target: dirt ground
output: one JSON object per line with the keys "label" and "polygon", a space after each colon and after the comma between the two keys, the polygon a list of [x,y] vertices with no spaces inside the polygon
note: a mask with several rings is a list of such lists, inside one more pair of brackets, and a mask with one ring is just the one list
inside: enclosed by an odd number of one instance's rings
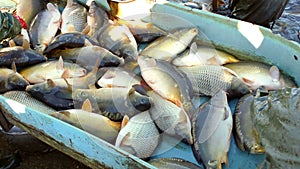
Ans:
{"label": "dirt ground", "polygon": [[[5,169],[5,166],[9,166],[4,164],[11,161],[14,165],[8,168],[25,169],[64,169],[68,168],[77,169],[89,169],[88,167],[66,155],[56,150],[42,142],[32,136],[25,134],[14,136],[5,134],[3,131],[0,131],[0,168]],[[9,156],[11,157],[5,160],[2,159]],[[13,163],[11,159],[15,159]]]}

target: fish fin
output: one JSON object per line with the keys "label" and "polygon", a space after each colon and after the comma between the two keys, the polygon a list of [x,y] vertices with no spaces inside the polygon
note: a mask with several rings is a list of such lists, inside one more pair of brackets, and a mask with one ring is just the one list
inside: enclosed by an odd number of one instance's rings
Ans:
{"label": "fish fin", "polygon": [[70,77],[70,75],[69,70],[64,70],[63,74],[62,72],[61,78],[65,79]]}
{"label": "fish fin", "polygon": [[190,47],[189,55],[190,54],[195,55],[197,53],[197,49],[198,47],[196,43],[197,42],[193,42]]}
{"label": "fish fin", "polygon": [[228,168],[229,165],[228,154],[226,152],[226,158],[225,156],[226,160],[225,158],[225,163]]}
{"label": "fish fin", "polygon": [[92,105],[89,99],[87,98],[84,102],[82,106],[82,110],[89,112],[92,112]]}
{"label": "fish fin", "polygon": [[84,44],[84,46],[93,46],[93,45],[89,40],[85,39]]}
{"label": "fish fin", "polygon": [[67,28],[68,32],[76,32],[75,27],[73,24],[69,24]]}
{"label": "fish fin", "polygon": [[54,81],[50,79],[47,79],[47,84],[51,87],[55,87],[56,85]]}
{"label": "fish fin", "polygon": [[14,40],[10,39],[12,40],[9,40],[9,47],[13,47],[17,45],[15,44]]}
{"label": "fish fin", "polygon": [[15,61],[13,61],[11,67],[12,69],[16,74],[17,70],[16,66]]}
{"label": "fish fin", "polygon": [[68,87],[68,90],[71,91],[72,91],[72,85],[68,82],[66,78],[63,78],[66,83]]}
{"label": "fish fin", "polygon": [[126,114],[123,118],[121,125],[121,128],[123,128],[128,124],[129,118]]}
{"label": "fish fin", "polygon": [[87,24],[84,29],[83,29],[81,33],[84,35],[88,35],[88,34],[90,31],[91,30],[90,25]]}
{"label": "fish fin", "polygon": [[127,134],[125,135],[120,143],[120,145],[128,145],[126,143],[130,138],[130,132],[127,132],[129,133],[125,133]]}
{"label": "fish fin", "polygon": [[128,95],[134,94],[135,90],[135,88],[133,87],[129,90]]}
{"label": "fish fin", "polygon": [[59,72],[61,69],[61,72],[64,68],[63,60],[62,56],[60,56],[57,63],[56,68]]}
{"label": "fish fin", "polygon": [[220,63],[217,57],[214,55],[214,56],[208,59],[207,58],[207,63],[210,65],[220,65]]}
{"label": "fish fin", "polygon": [[239,77],[237,73],[230,69],[226,67],[222,66],[223,71],[226,73],[228,73],[234,76]]}
{"label": "fish fin", "polygon": [[88,87],[90,89],[97,89],[95,85],[93,84],[89,84]]}
{"label": "fish fin", "polygon": [[275,82],[279,81],[280,77],[280,72],[277,66],[272,66],[269,71],[271,78],[272,76],[272,81]]}
{"label": "fish fin", "polygon": [[30,49],[30,44],[28,40],[26,39],[24,39],[23,42],[22,47],[25,49]]}
{"label": "fish fin", "polygon": [[247,84],[248,85],[250,85],[254,83],[254,81],[253,80],[242,77],[243,82]]}
{"label": "fish fin", "polygon": [[46,8],[47,6],[47,10],[52,11],[53,11],[57,10],[56,6],[53,4],[49,2],[48,4],[47,2]]}
{"label": "fish fin", "polygon": [[[66,115],[64,116],[70,117],[71,113],[69,111],[65,110],[64,111],[60,111],[57,113],[61,114]],[[54,115],[54,114],[53,113],[53,115]]]}

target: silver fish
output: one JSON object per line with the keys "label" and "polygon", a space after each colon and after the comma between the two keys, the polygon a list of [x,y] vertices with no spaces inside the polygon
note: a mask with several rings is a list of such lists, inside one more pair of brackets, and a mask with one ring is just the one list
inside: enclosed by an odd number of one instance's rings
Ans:
{"label": "silver fish", "polygon": [[57,7],[52,4],[53,3],[48,3],[47,5],[47,9],[44,10],[38,13],[38,14],[33,21],[29,29],[29,36],[30,34],[32,44],[34,48],[37,52],[42,53],[48,44],[52,41],[56,34],[60,25],[61,19],[61,15]]}
{"label": "silver fish", "polygon": [[119,132],[121,128],[121,123],[119,122],[114,122],[112,121],[108,118],[99,114],[93,113],[88,111],[83,108],[81,109],[71,109],[59,111],[51,114],[51,116],[55,117],[61,120],[79,128],[85,131],[106,141],[112,144],[114,144]]}
{"label": "silver fish", "polygon": [[109,19],[107,14],[105,10],[98,6],[95,1],[92,1],[88,12],[87,18],[87,22],[90,27],[90,30],[88,34],[89,36],[93,36],[95,32],[97,32],[100,28],[106,24],[107,24]]}
{"label": "silver fish", "polygon": [[109,23],[104,26],[96,33],[94,37],[97,39],[101,46],[109,50],[115,54],[121,57],[127,58],[128,57],[134,60],[136,60],[136,58],[138,54],[137,49],[137,45],[136,41],[134,37],[127,26],[125,25],[121,25],[116,22],[114,23]]}
{"label": "silver fish", "polygon": [[265,64],[261,62],[247,61],[241,61],[243,62],[232,63],[224,65],[226,67],[234,71],[245,83],[249,85],[249,86],[252,90],[256,90],[258,87],[263,86],[268,90],[274,90],[279,89],[285,87],[296,87],[296,84],[286,76],[281,73],[277,66],[273,66]]}
{"label": "silver fish", "polygon": [[26,86],[29,85],[29,81],[28,83],[14,68],[14,70],[6,68],[0,68],[0,93],[2,93],[13,90],[25,90]]}
{"label": "silver fish", "polygon": [[183,106],[186,112],[190,115],[194,113],[194,108],[191,102],[192,94],[192,85],[185,74],[178,70],[169,63],[165,61],[159,60],[152,58],[142,56],[138,56],[138,63],[140,67],[142,76],[146,83],[156,92],[164,98],[172,102],[181,108]]}
{"label": "silver fish", "polygon": [[64,33],[73,32],[82,32],[85,27],[86,27],[87,19],[87,12],[86,8],[82,6],[76,2],[72,0],[67,0],[67,4],[62,13],[62,14],[61,33],[64,34]]}
{"label": "silver fish", "polygon": [[229,150],[230,145],[230,141],[233,123],[230,107],[228,106],[227,97],[225,92],[221,90],[215,95],[210,99],[210,101],[202,105],[199,109],[198,115],[193,121],[193,125],[192,132],[194,140],[193,149],[194,154],[198,162],[201,163],[201,162],[208,168],[213,168],[220,169],[222,168],[221,164],[225,162],[228,166],[228,158],[227,154]]}
{"label": "silver fish", "polygon": [[208,65],[197,65],[199,66],[182,67],[178,67],[178,69],[184,72],[192,83],[194,93],[199,95],[199,94],[211,96],[215,95],[219,90],[223,90],[227,92],[228,92],[230,97],[239,97],[246,94],[250,92],[249,88],[248,87],[234,72],[229,69],[222,66]]}
{"label": "silver fish", "polygon": [[159,132],[150,116],[149,112],[145,110],[145,112],[140,113],[132,117],[125,126],[121,130],[116,140],[115,146],[120,148],[142,159],[147,158],[153,153],[159,142],[160,136]]}
{"label": "silver fish", "polygon": [[56,110],[47,105],[40,101],[32,97],[28,92],[22,91],[10,91],[3,94],[3,96],[7,98],[18,102],[25,105],[30,108],[46,114],[50,114],[56,112]]}
{"label": "silver fish", "polygon": [[149,110],[151,117],[159,128],[162,131],[170,135],[186,140],[189,144],[193,144],[193,139],[191,133],[191,123],[189,118],[184,109],[179,107],[173,103],[163,98],[157,94],[153,91],[148,91],[147,94],[152,100],[153,104]]}
{"label": "silver fish", "polygon": [[81,77],[85,75],[87,71],[83,68],[76,64],[67,62],[63,62],[62,57],[58,60],[45,62],[43,63],[37,64],[33,66],[24,69],[20,71],[20,74],[27,80],[31,83],[38,83],[46,81],[48,79],[56,79],[64,77]]}
{"label": "silver fish", "polygon": [[125,88],[130,87],[130,88],[134,85],[140,85],[142,80],[141,77],[132,72],[127,70],[127,69],[120,67],[112,67],[105,71],[105,72],[97,82],[97,84],[101,87],[121,87]]}
{"label": "silver fish", "polygon": [[240,99],[235,109],[234,120],[234,128],[235,134],[234,134],[237,145],[242,151],[246,150],[254,154],[260,154],[265,152],[265,151],[264,147],[260,144],[257,131],[254,126],[253,121],[251,117],[251,104],[253,103],[254,97],[252,94],[247,94]]}
{"label": "silver fish", "polygon": [[132,116],[142,111],[144,111],[150,108],[150,101],[149,97],[140,94],[133,89],[127,88],[101,88],[97,89],[78,89],[74,90],[72,94],[75,104],[75,109],[82,105],[82,104],[87,98],[91,101],[93,108],[93,112],[99,112],[103,115],[106,116],[115,121],[119,121],[122,120],[124,115]]}
{"label": "silver fish", "polygon": [[140,52],[140,55],[151,57],[162,60],[169,61],[173,59],[178,54],[184,51],[198,33],[198,29],[196,28],[185,28],[183,29],[176,30],[166,35],[162,36],[150,43],[145,49]]}
{"label": "silver fish", "polygon": [[181,54],[172,61],[172,63],[176,66],[186,66],[205,65],[222,65],[227,63],[238,62],[239,60],[234,57],[234,56],[219,50],[213,48],[207,47],[197,47],[197,46],[196,42],[193,42],[189,50]]}

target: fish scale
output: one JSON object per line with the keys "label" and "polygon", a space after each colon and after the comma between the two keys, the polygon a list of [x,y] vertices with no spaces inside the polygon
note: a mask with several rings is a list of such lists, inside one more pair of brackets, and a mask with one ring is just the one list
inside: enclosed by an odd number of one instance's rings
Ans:
{"label": "fish scale", "polygon": [[[68,0],[65,8],[62,13],[62,18],[61,31],[62,33],[66,33],[74,31],[80,32],[85,28],[87,21],[87,12],[86,8],[82,6],[76,2],[73,2],[73,0]],[[75,30],[70,30],[70,26],[71,26],[73,25]]]}
{"label": "fish scale", "polygon": [[221,89],[226,91],[230,88],[232,79],[233,79],[233,76],[225,73],[223,67],[219,66],[210,66],[202,65],[204,66],[183,67],[177,67],[185,73],[191,82],[192,84],[194,93],[207,95],[211,96],[217,93]]}
{"label": "fish scale", "polygon": [[5,93],[4,92],[3,96],[9,99],[16,101],[25,105],[30,108],[31,108],[40,112],[42,112],[46,114],[50,114],[55,112],[57,111],[50,107],[38,100],[34,98],[28,93],[24,91],[10,91]]}

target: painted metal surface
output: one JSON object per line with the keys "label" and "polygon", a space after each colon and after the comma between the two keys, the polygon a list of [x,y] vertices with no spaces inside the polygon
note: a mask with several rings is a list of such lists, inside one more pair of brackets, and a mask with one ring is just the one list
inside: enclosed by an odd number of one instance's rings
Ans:
{"label": "painted metal surface", "polygon": [[[163,5],[155,5],[151,11],[164,17],[155,18],[150,20],[167,31],[179,27],[196,25],[202,33],[199,39],[203,38],[208,41],[217,48],[222,49],[231,53],[253,60],[262,60],[276,65],[290,75],[294,77],[299,86],[300,82],[300,60],[295,58],[300,58],[300,46],[277,35],[272,34],[269,30],[247,23],[203,11],[195,11],[190,8],[181,6],[174,4],[167,4]],[[93,168],[156,168],[142,160],[123,151],[83,131],[61,121],[42,113],[28,108],[21,104],[17,103],[0,95],[0,105],[3,109],[2,112],[11,123],[16,125],[48,144]],[[157,150],[152,158],[165,157],[180,157],[197,164],[190,147],[184,143],[180,143],[172,147],[177,141],[169,137],[165,136]],[[251,155],[246,152],[241,152],[236,146],[232,138],[229,156],[229,166],[224,166],[224,168],[241,168],[248,169],[255,168],[264,159],[264,155]],[[233,111],[237,100],[231,100],[230,105]],[[259,39],[251,39],[251,36],[246,34],[252,31],[252,37],[255,33]],[[169,16],[177,17],[174,19],[170,20]]]}

